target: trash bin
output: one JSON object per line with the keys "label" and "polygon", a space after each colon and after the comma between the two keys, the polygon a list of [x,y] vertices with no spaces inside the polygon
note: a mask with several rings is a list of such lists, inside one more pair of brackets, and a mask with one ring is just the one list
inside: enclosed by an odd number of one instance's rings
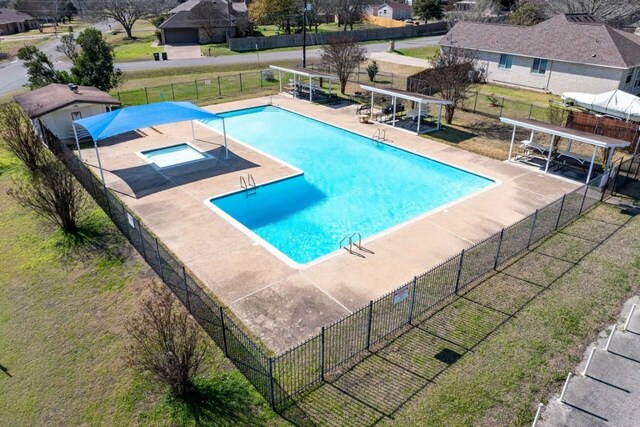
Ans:
{"label": "trash bin", "polygon": [[167,52],[162,52],[162,59],[164,60],[168,60]]}
{"label": "trash bin", "polygon": [[153,55],[155,61],[159,61],[160,59],[160,54],[158,52],[154,52]]}
{"label": "trash bin", "polygon": [[395,50],[395,41],[391,40],[392,41],[389,41],[388,51],[389,53],[393,53]]}

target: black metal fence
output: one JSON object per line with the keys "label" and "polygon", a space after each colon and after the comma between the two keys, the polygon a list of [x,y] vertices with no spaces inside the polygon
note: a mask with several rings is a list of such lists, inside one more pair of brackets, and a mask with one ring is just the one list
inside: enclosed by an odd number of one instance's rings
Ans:
{"label": "black metal fence", "polygon": [[453,297],[509,259],[519,254],[591,208],[603,198],[622,191],[630,183],[636,181],[640,172],[640,156],[620,162],[611,172],[610,184],[603,190],[599,185],[601,178],[597,178],[467,249],[337,322],[322,328],[319,334],[277,356],[273,356],[245,331],[225,308],[211,297],[179,261],[111,191],[104,187],[94,174],[63,144],[54,138],[48,138],[48,144],[149,264],[234,364],[275,410],[285,409],[294,397],[322,383],[327,377],[355,364],[370,350],[390,336],[400,333],[439,304]]}

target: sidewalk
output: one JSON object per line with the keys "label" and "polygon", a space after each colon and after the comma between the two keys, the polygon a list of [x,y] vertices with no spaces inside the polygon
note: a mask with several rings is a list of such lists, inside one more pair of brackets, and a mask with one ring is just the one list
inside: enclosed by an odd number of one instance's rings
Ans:
{"label": "sidewalk", "polygon": [[[623,328],[633,304],[640,304],[640,298],[636,296],[626,303],[616,323],[617,327],[607,351],[605,350],[613,326],[602,332],[596,342],[588,348],[582,361],[569,381],[562,403],[557,395],[543,411],[541,419],[536,425],[540,427],[545,426],[598,426],[609,425],[619,427],[637,427],[640,419],[640,345],[640,310],[637,306],[632,315],[627,332]],[[586,374],[583,375],[587,361],[594,347],[596,348]]]}
{"label": "sidewalk", "polygon": [[380,52],[372,52],[368,57],[373,60],[387,62],[397,64],[417,67],[424,68],[429,68],[430,64],[429,60],[416,58],[402,55],[396,53]]}

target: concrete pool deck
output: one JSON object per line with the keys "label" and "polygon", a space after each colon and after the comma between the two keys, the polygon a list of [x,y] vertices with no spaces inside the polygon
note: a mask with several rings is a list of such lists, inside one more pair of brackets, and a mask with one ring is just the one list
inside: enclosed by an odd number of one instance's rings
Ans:
{"label": "concrete pool deck", "polygon": [[[268,104],[271,99],[273,104],[367,136],[371,135],[379,128],[384,128],[391,144],[493,179],[496,185],[365,241],[365,247],[374,253],[363,253],[365,258],[351,255],[345,251],[302,269],[293,268],[209,208],[206,201],[212,197],[240,189],[240,176],[252,174],[258,184],[294,174],[295,170],[228,138],[230,159],[224,160],[222,136],[202,126],[195,125],[196,140],[191,143],[212,155],[210,159],[159,170],[146,163],[136,152],[192,140],[190,122],[159,126],[100,142],[100,154],[107,184],[216,296],[275,352],[279,352],[317,333],[321,327],[339,319],[394,289],[474,243],[483,239],[576,188],[579,184],[507,163],[491,159],[385,126],[359,123],[355,105],[321,106],[279,95],[210,106],[208,110],[219,112]],[[98,173],[95,151],[91,148],[82,149],[82,157]]]}

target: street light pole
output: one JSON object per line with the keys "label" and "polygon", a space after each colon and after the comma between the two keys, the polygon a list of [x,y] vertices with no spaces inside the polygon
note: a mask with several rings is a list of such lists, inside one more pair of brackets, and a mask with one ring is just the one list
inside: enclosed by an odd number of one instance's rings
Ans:
{"label": "street light pole", "polygon": [[307,21],[306,17],[307,9],[307,0],[304,0],[303,21],[303,51],[302,49],[303,55],[303,59],[302,64],[303,68],[306,68],[306,29]]}

